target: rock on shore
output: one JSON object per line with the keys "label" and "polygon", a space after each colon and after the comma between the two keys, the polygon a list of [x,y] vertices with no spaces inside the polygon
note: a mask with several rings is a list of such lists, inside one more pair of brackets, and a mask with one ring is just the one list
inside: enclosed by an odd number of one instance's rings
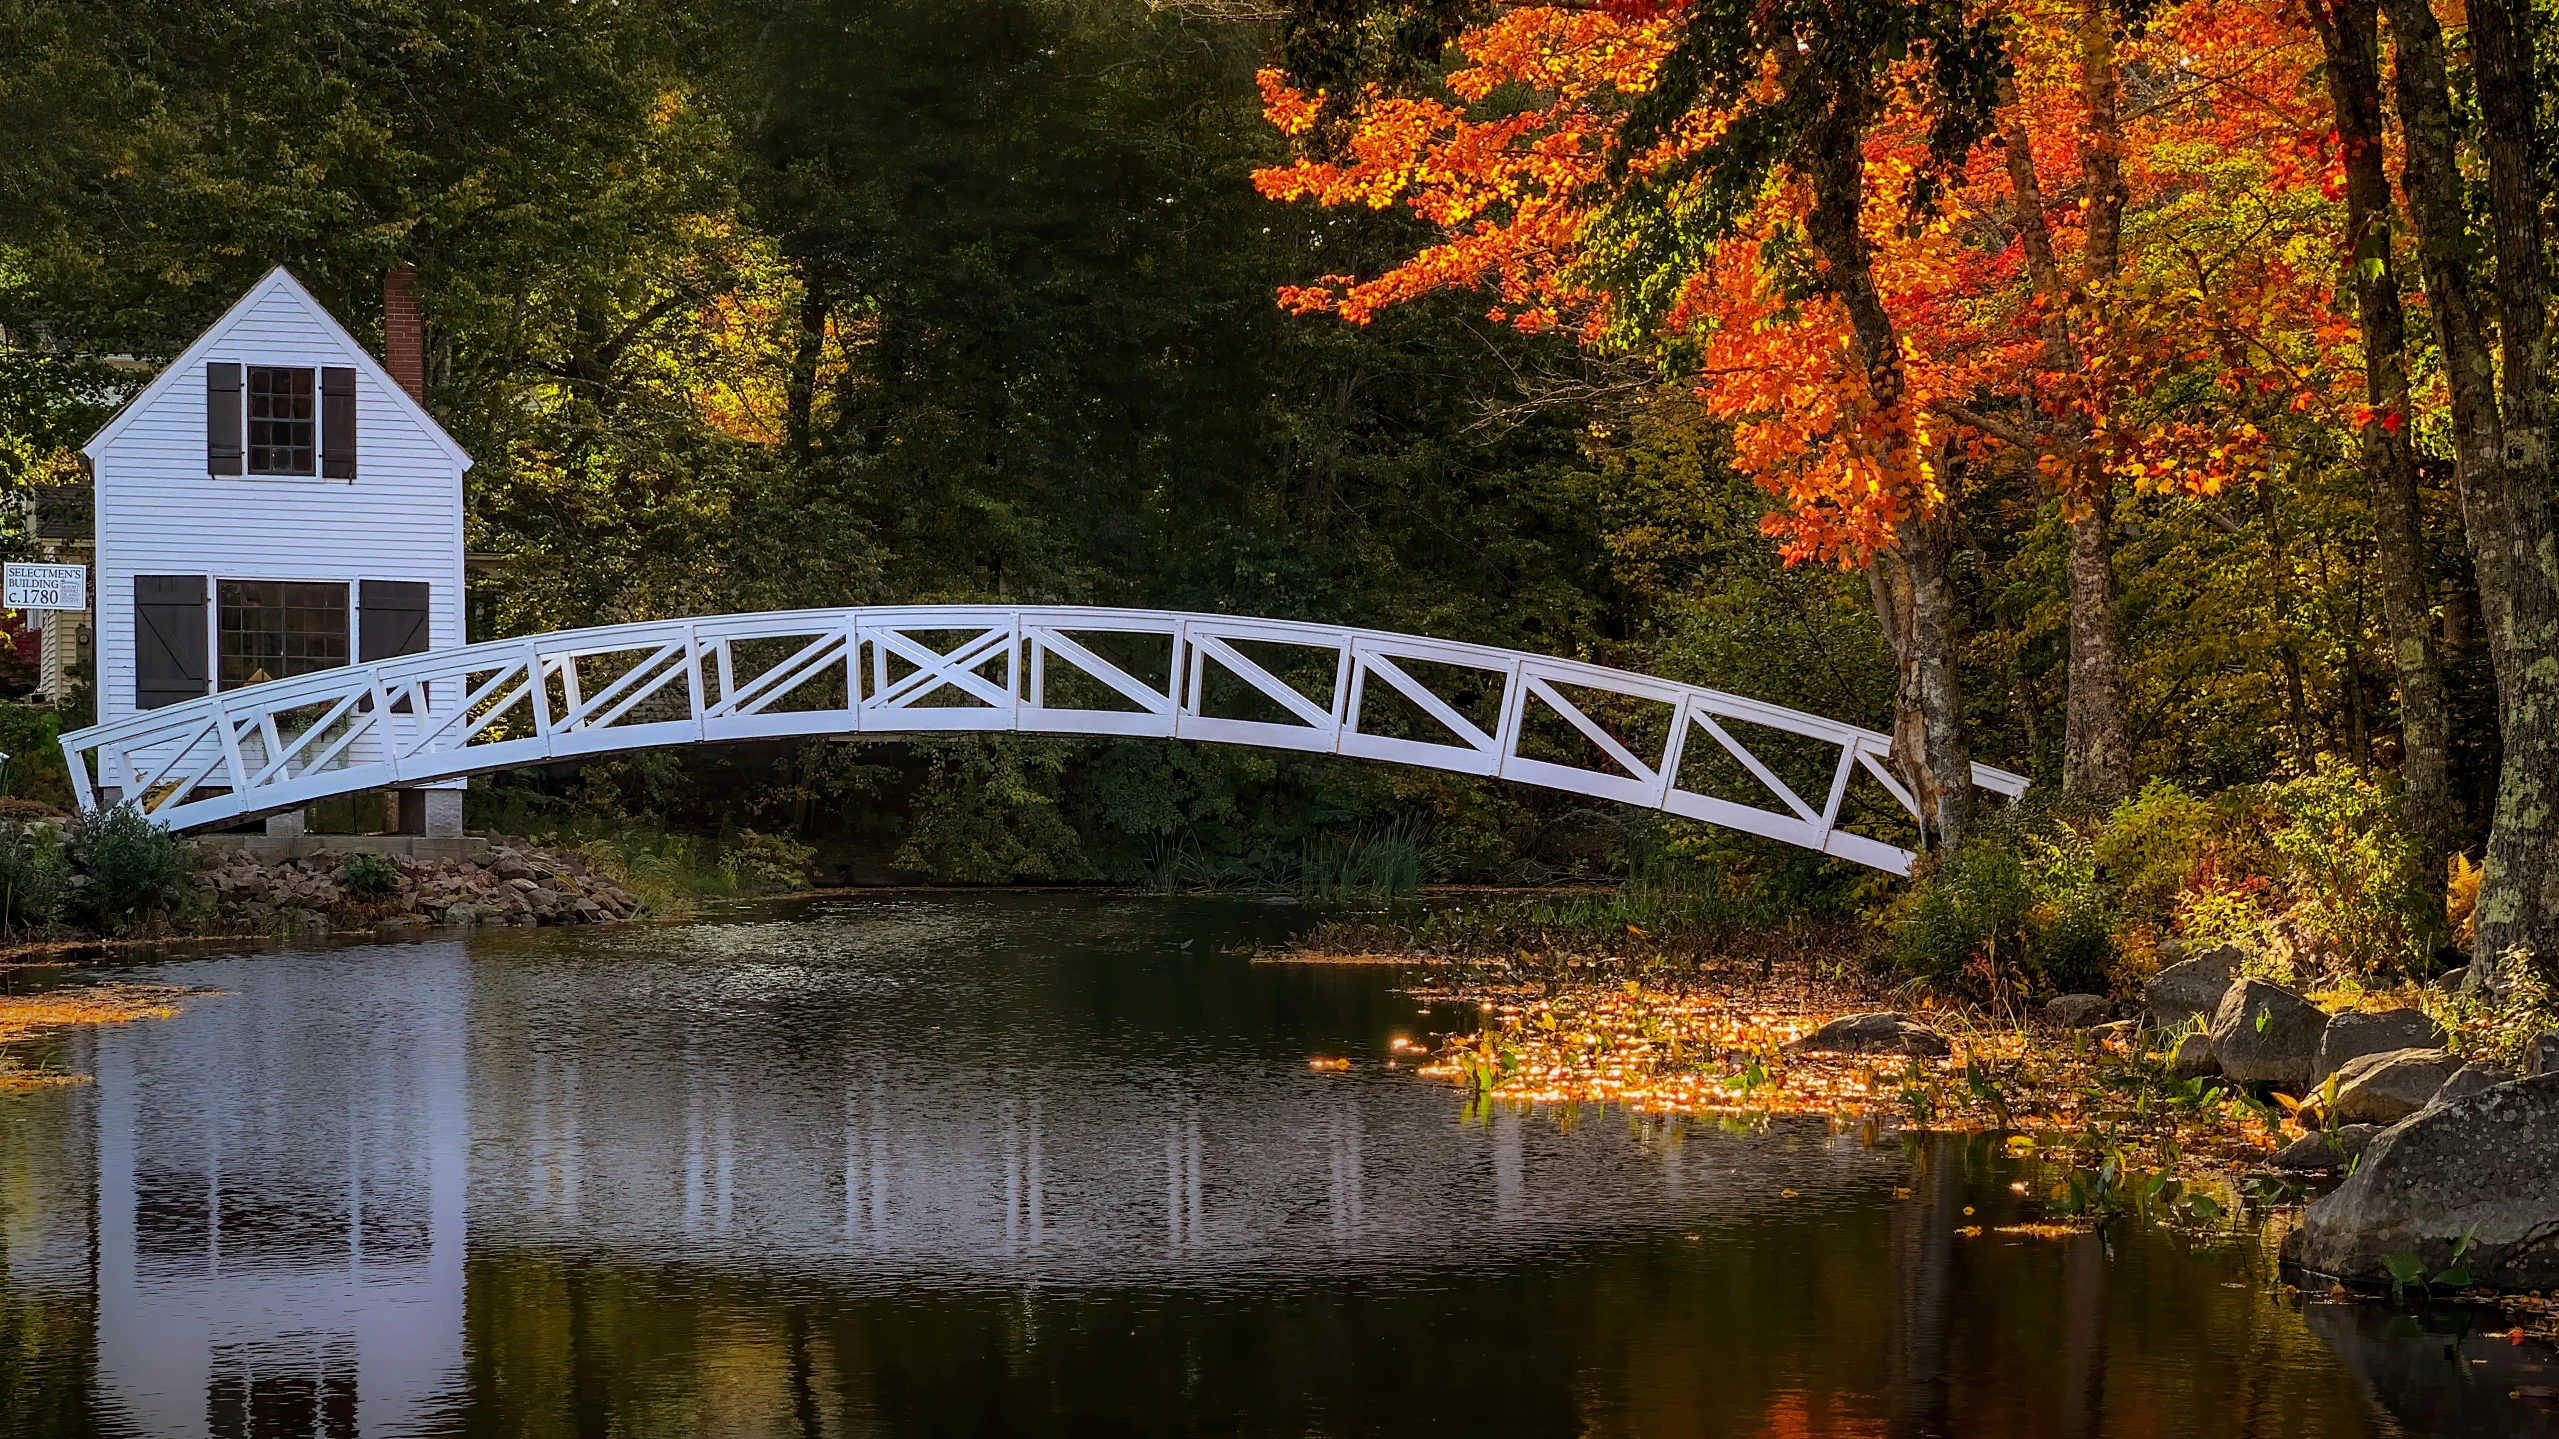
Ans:
{"label": "rock on shore", "polygon": [[2199,1017],[2209,1026],[2225,994],[2235,980],[2244,953],[2235,945],[2223,945],[2202,955],[2166,967],[2143,987],[2144,1021],[2158,1029],[2172,1029]]}
{"label": "rock on shore", "polygon": [[2316,1087],[2355,1058],[2404,1049],[2441,1049],[2447,1038],[2435,1021],[2418,1009],[2403,1008],[2375,1013],[2348,1012],[2335,1015],[2321,1037],[2310,1083]]}
{"label": "rock on shore", "polygon": [[247,930],[311,932],[368,927],[577,924],[629,919],[640,905],[637,898],[615,880],[589,871],[583,856],[570,852],[500,845],[483,861],[422,861],[394,855],[381,856],[397,873],[387,893],[367,893],[342,883],[351,854],[327,853],[268,865],[237,851],[199,870],[190,881],[212,898],[226,924]]}
{"label": "rock on shore", "polygon": [[2386,1255],[2414,1256],[2432,1272],[2448,1265],[2455,1245],[2468,1233],[2473,1246],[2463,1261],[2477,1282],[2511,1290],[2559,1288],[2559,1073],[2491,1087],[2406,1118],[2374,1138],[2351,1178],[2313,1206],[2283,1246],[2286,1261],[2319,1274],[2343,1279],[2387,1282]]}
{"label": "rock on shore", "polygon": [[2329,1016],[2308,1001],[2264,980],[2243,979],[2228,987],[2211,1022],[2211,1044],[2224,1074],[2239,1084],[2267,1084],[2298,1096],[2306,1094]]}
{"label": "rock on shore", "polygon": [[2431,1100],[2463,1066],[2463,1061],[2440,1049],[2407,1048],[2360,1056],[2336,1071],[2335,1119],[2347,1123],[2392,1124],[2428,1106]]}
{"label": "rock on shore", "polygon": [[1941,1058],[1951,1052],[1951,1045],[1940,1033],[1898,1011],[1884,1011],[1841,1017],[1786,1046],[1788,1052],[1835,1053],[1896,1053]]}

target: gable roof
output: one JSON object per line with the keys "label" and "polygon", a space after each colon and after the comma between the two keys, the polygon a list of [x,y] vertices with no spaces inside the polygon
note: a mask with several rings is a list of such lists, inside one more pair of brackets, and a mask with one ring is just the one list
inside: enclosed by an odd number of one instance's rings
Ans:
{"label": "gable roof", "polygon": [[197,362],[226,336],[237,321],[271,296],[281,295],[316,319],[344,350],[354,367],[366,373],[370,379],[464,470],[475,462],[427,411],[388,375],[387,371],[283,265],[276,265],[202,334],[121,408],[84,444],[82,452],[95,461],[135,418],[175,384],[195,372]]}

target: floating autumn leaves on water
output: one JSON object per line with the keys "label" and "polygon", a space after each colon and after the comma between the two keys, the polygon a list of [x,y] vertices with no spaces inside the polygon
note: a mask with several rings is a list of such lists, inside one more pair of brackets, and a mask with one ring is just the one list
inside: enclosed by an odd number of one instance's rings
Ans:
{"label": "floating autumn leaves on water", "polygon": [[0,996],[0,1091],[21,1090],[57,1084],[86,1082],[87,1077],[41,1066],[28,1067],[11,1051],[12,1047],[50,1031],[81,1025],[114,1024],[175,1016],[180,1000],[198,991],[175,987],[106,983],[22,996]]}
{"label": "floating autumn leaves on water", "polygon": [[1963,1009],[1928,1015],[1952,1044],[1948,1057],[1795,1053],[1787,1047],[1861,998],[1802,973],[1768,978],[1722,975],[1674,988],[1630,981],[1546,987],[1461,983],[1415,991],[1426,999],[1473,1003],[1484,1027],[1445,1041],[1419,1073],[1465,1085],[1487,1101],[1620,1104],[1630,1111],[1754,1118],[1803,1113],[1908,1130],[2011,1131],[2007,1149],[2021,1159],[2053,1145],[2099,1140],[2110,1150],[2133,1150],[2161,1170],[2223,1171],[2256,1165],[2296,1131],[2286,1114],[2242,1096],[2174,1079],[2159,1056],[2138,1052],[2127,1030],[2108,1035],[2034,1027]]}

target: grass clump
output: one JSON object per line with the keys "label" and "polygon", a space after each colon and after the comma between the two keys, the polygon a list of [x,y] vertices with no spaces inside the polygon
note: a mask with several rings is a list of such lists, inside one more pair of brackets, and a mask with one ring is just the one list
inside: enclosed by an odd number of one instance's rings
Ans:
{"label": "grass clump", "polygon": [[627,831],[617,836],[587,840],[577,848],[594,868],[614,879],[640,900],[635,918],[684,919],[696,914],[702,899],[732,897],[739,892],[736,866],[719,862],[711,846],[683,835]]}

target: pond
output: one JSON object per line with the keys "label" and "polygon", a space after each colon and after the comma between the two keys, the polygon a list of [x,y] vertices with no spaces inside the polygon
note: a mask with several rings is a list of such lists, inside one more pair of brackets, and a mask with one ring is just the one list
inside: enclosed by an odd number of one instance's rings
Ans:
{"label": "pond", "polygon": [[1304,919],[1265,904],[1053,894],[889,895],[772,905],[685,927],[558,929],[161,962],[122,975],[213,988],[175,1019],[72,1034],[59,1057],[97,1082],[0,1100],[0,1427],[12,1436],[466,1434],[1608,1434],[2181,1435],[2551,1434],[2549,1355],[2371,1306],[2303,1302],[2277,1288],[2263,1241],[2202,1242],[2138,1224],[2059,1239],[1997,1232],[2022,1212],[2011,1163],[1989,1142],[1910,1142],[1785,1121],[1753,1132],[1595,1111],[1472,1114],[1459,1090],[1392,1066],[1396,1041],[1466,1024],[1398,992],[1391,969],[1252,963],[1237,952]]}

